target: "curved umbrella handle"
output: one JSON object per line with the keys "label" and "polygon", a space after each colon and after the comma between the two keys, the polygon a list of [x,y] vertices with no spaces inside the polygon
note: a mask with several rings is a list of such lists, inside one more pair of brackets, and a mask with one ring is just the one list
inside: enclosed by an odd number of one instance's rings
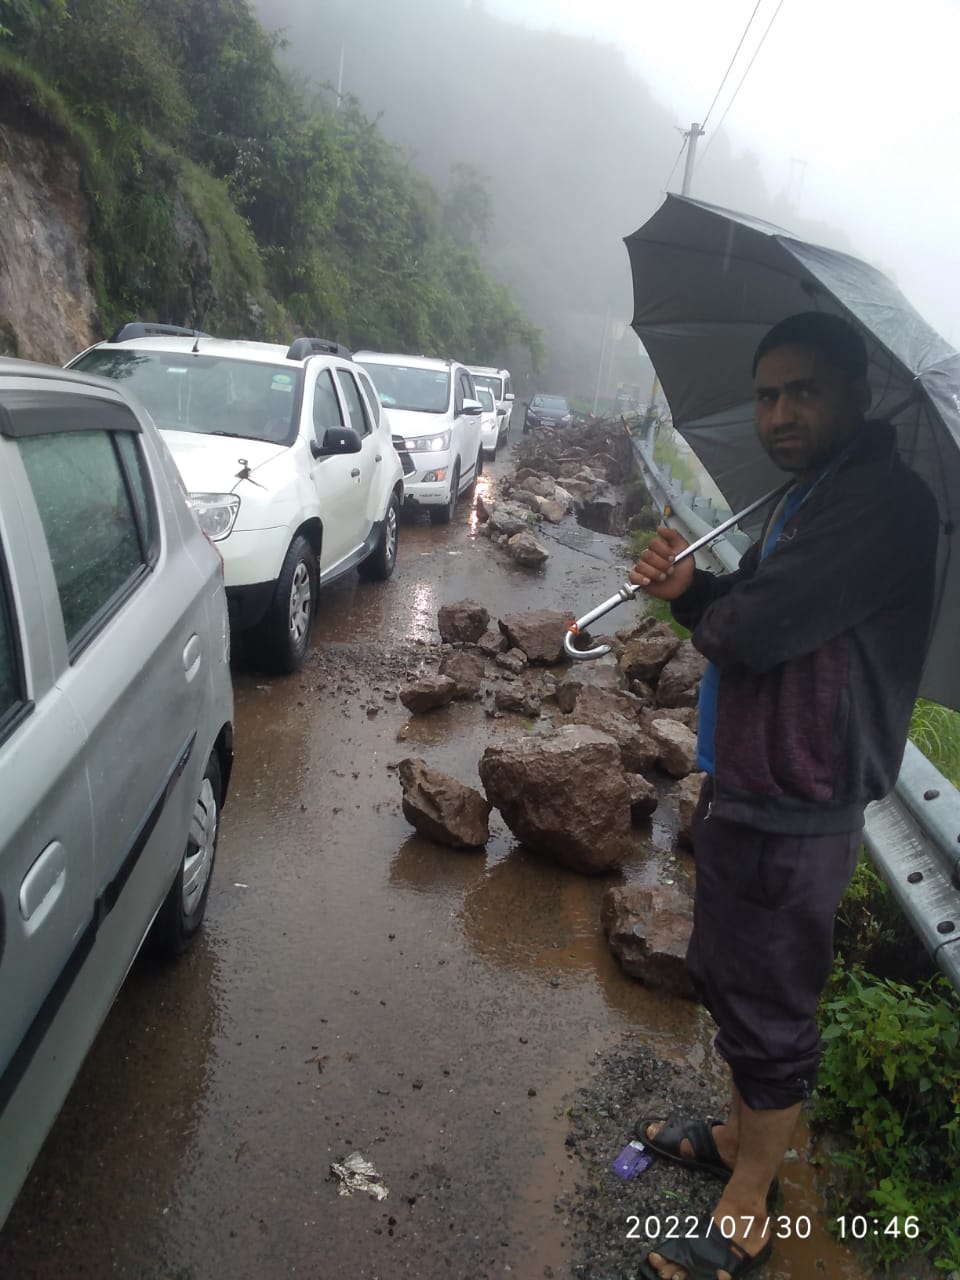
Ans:
{"label": "curved umbrella handle", "polygon": [[569,624],[564,638],[563,647],[568,656],[576,661],[593,660],[608,654],[611,650],[611,645],[602,645],[583,650],[575,648],[573,642],[582,630],[588,627],[590,623],[605,615],[620,604],[634,598],[641,588],[630,583],[625,583],[616,594],[595,608]]}
{"label": "curved umbrella handle", "polygon": [[[575,648],[573,642],[582,630],[620,604],[634,598],[642,588],[627,581],[614,595],[595,608],[569,624],[563,644],[566,654],[575,661],[595,660],[611,652],[611,645],[600,645],[584,650]],[[689,545],[675,557],[673,563],[679,563],[711,543],[744,518],[786,491],[787,486],[772,491],[724,521],[706,534]],[[664,512],[664,519],[669,513],[669,507]]]}

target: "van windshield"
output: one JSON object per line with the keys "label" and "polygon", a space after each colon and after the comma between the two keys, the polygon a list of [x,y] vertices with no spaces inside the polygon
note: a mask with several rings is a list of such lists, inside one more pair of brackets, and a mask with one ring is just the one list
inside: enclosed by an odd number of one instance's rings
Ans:
{"label": "van windshield", "polygon": [[119,381],[142,402],[160,429],[232,436],[286,444],[292,443],[297,431],[296,410],[300,400],[300,368],[181,352],[98,348],[87,353],[71,367]]}
{"label": "van windshield", "polygon": [[368,372],[374,383],[382,403],[386,408],[438,414],[446,412],[449,401],[450,377],[447,370],[360,361],[361,366]]}
{"label": "van windshield", "polygon": [[474,383],[478,387],[486,387],[490,389],[495,399],[500,401],[503,397],[503,383],[500,377],[492,375],[473,374]]}

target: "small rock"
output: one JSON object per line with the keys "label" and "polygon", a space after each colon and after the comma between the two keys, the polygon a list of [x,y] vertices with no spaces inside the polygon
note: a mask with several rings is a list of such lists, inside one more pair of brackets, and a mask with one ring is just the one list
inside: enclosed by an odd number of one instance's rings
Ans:
{"label": "small rock", "polygon": [[447,705],[455,696],[457,685],[449,676],[439,675],[437,676],[425,676],[399,692],[399,700],[412,712],[418,714]]}
{"label": "small rock", "polygon": [[695,992],[685,964],[686,951],[692,929],[692,903],[675,888],[650,888],[613,886],[604,893],[601,905],[601,922],[611,947],[625,972],[652,987],[676,995],[695,998]]}
{"label": "small rock", "polygon": [[450,652],[441,661],[440,674],[453,679],[456,686],[454,698],[463,699],[475,697],[479,693],[485,672],[485,668],[483,655],[479,653],[459,650]]}
{"label": "small rock", "polygon": [[497,654],[495,658],[497,665],[514,674],[519,674],[527,665],[527,658],[525,653],[517,648],[512,648],[505,652]]}
{"label": "small rock", "polygon": [[489,613],[483,605],[473,600],[466,599],[441,606],[438,612],[438,625],[442,641],[473,643],[487,630],[490,619]]}
{"label": "small rock", "polygon": [[515,534],[509,538],[507,545],[509,553],[516,562],[525,567],[538,567],[543,564],[550,554],[547,548],[528,531],[524,530]]}
{"label": "small rock", "polygon": [[650,735],[659,747],[661,767],[675,777],[682,778],[696,770],[697,739],[693,732],[684,725],[672,720],[657,718],[650,721]]}

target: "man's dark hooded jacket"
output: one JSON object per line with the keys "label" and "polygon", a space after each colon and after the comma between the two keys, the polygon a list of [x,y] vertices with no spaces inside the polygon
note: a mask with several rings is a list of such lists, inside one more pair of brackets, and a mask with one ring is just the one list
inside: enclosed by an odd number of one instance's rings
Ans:
{"label": "man's dark hooded jacket", "polygon": [[898,773],[921,674],[931,621],[938,528],[937,506],[927,487],[899,458],[894,430],[888,423],[868,422],[847,458],[820,482],[783,529],[773,554],[759,557],[767,532],[747,550],[736,573],[717,576],[698,570],[691,588],[672,605],[675,618],[691,629],[694,646],[719,668],[712,814],[762,830],[809,835],[851,832],[862,826],[864,806],[888,793]]}

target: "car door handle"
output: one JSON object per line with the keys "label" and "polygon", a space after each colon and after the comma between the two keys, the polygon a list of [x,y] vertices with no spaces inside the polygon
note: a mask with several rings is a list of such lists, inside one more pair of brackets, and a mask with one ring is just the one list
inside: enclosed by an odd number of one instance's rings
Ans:
{"label": "car door handle", "polygon": [[375,457],[375,461],[378,463],[382,461],[382,455],[378,454]]}
{"label": "car door handle", "polygon": [[183,650],[182,659],[188,683],[195,677],[200,667],[202,654],[202,646],[198,636],[194,633],[187,642]]}
{"label": "car door handle", "polygon": [[44,922],[63,892],[66,883],[67,865],[66,850],[59,841],[54,840],[38,856],[22,881],[19,894],[19,906],[26,933],[30,935]]}
{"label": "car door handle", "polygon": [[360,468],[353,468],[351,471],[351,478],[359,478],[360,474]]}

